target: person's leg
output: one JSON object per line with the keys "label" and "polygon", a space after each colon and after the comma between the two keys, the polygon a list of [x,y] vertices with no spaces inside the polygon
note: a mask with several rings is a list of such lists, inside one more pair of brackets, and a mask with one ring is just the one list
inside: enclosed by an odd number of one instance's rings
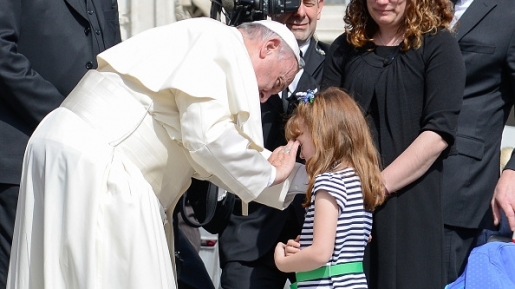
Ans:
{"label": "person's leg", "polygon": [[181,229],[177,229],[177,235],[175,235],[177,248],[176,249],[176,254],[178,251],[181,261],[181,268],[179,273],[178,271],[178,289],[215,289],[210,276],[201,258],[191,242]]}
{"label": "person's leg", "polygon": [[7,276],[8,273],[11,245],[13,235],[17,204],[19,189],[19,185],[0,183],[0,289],[6,288]]}
{"label": "person's leg", "polygon": [[471,251],[474,247],[476,245],[477,239],[481,232],[481,229],[473,229],[449,226],[445,225],[444,239],[445,243],[445,259],[447,271],[447,284],[451,283],[457,279],[463,272],[466,266],[468,257]]}
{"label": "person's leg", "polygon": [[226,289],[283,289],[287,278],[293,276],[293,273],[287,274],[280,271],[273,264],[273,254],[267,254],[256,262],[229,262],[223,266],[221,277],[221,288]]}
{"label": "person's leg", "polygon": [[221,288],[226,289],[246,289],[250,288],[250,277],[252,273],[253,268],[245,263],[239,262],[229,262],[223,265],[222,270],[220,282]]}
{"label": "person's leg", "polygon": [[[184,222],[184,221],[181,214],[178,214],[178,225],[182,232],[183,232],[185,236],[191,243],[197,252],[199,252],[201,247],[201,236],[199,228],[193,227]],[[188,204],[181,209],[185,210],[185,214],[188,218],[193,219],[196,221],[195,214],[192,207],[187,203]],[[181,205],[179,202],[178,206]]]}

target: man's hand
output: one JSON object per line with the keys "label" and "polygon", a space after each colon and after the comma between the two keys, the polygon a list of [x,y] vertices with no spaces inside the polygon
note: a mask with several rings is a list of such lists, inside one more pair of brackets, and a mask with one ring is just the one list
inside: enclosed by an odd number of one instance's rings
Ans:
{"label": "man's hand", "polygon": [[295,162],[298,148],[300,143],[298,141],[294,141],[290,140],[286,146],[282,146],[275,149],[272,154],[267,160],[276,168],[276,176],[275,180],[272,185],[278,184],[284,181],[289,175],[294,167]]}
{"label": "man's hand", "polygon": [[501,218],[500,209],[502,208],[509,222],[510,227],[512,231],[515,231],[515,170],[506,169],[503,172],[495,188],[493,197],[491,203],[493,213],[495,226],[499,224]]}

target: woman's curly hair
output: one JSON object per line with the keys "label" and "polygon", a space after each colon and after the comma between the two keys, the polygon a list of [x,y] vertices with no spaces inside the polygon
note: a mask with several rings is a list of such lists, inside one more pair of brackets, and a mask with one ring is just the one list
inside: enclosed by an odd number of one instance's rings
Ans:
{"label": "woman's curly hair", "polygon": [[[399,28],[399,33],[404,33],[404,39],[401,46],[401,50],[405,51],[411,48],[418,49],[422,44],[423,33],[436,33],[440,27],[449,29],[453,16],[451,4],[449,0],[406,0],[406,5],[403,22]],[[346,9],[346,14],[343,19],[345,23],[345,30],[347,34],[347,41],[356,47],[363,47],[373,41],[373,36],[379,29],[377,23],[373,20],[368,11],[366,0],[351,0]]]}

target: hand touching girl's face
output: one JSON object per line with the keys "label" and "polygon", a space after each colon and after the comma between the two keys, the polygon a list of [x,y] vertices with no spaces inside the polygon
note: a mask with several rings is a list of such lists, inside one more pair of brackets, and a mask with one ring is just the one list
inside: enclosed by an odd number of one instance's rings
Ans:
{"label": "hand touching girl's face", "polygon": [[310,132],[306,126],[305,125],[301,127],[301,133],[298,137],[297,139],[300,143],[301,150],[300,155],[301,159],[307,160],[313,156],[315,152],[315,146]]}

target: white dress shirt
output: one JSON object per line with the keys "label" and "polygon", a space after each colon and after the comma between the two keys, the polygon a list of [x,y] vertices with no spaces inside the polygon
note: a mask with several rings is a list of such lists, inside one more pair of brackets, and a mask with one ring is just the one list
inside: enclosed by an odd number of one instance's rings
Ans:
{"label": "white dress shirt", "polygon": [[[288,87],[288,97],[294,92],[302,75],[304,71],[304,69],[300,69],[302,70],[299,70],[291,84]],[[301,55],[305,55],[309,46],[311,40],[308,40],[308,41],[299,47],[301,52]],[[281,95],[280,95],[281,97],[283,96]]]}
{"label": "white dress shirt", "polygon": [[471,4],[474,0],[457,0],[457,1],[454,8],[455,10],[454,16],[452,21],[451,22],[451,27],[454,27],[455,25],[466,10]]}

